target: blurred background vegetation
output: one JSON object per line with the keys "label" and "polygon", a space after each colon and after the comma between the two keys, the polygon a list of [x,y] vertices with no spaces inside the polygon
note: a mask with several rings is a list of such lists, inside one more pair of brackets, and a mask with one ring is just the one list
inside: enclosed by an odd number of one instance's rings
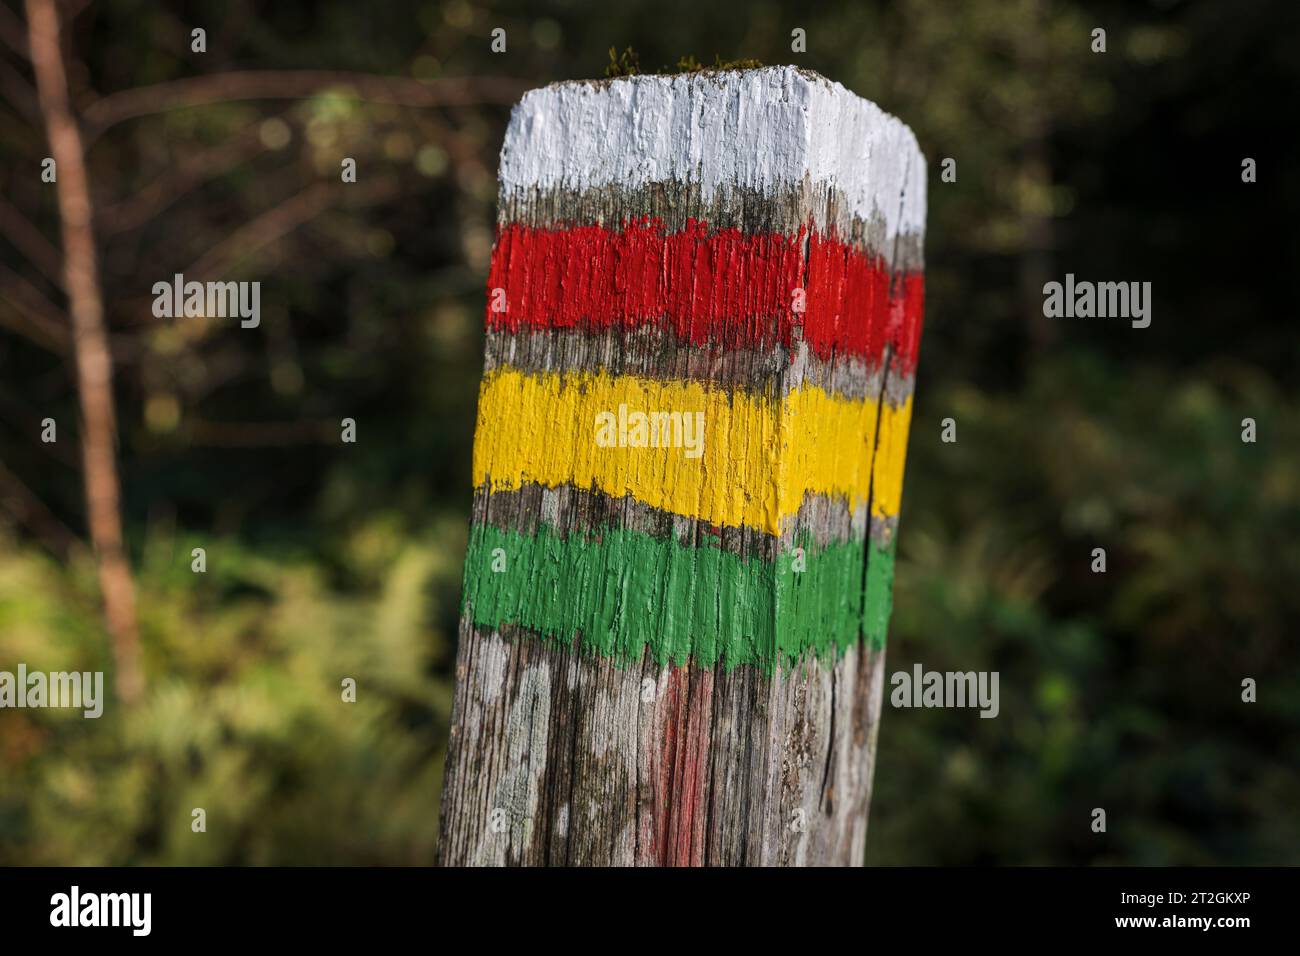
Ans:
{"label": "blurred background vegetation", "polygon": [[[511,101],[534,84],[603,74],[610,47],[636,46],[642,67],[743,57],[812,67],[899,115],[915,129],[931,165],[926,326],[910,450],[888,667],[1001,671],[1001,715],[884,709],[867,860],[879,864],[1300,864],[1300,337],[1296,330],[1300,9],[1291,0],[1079,3],[1072,0],[911,0],[844,4],[550,3],[63,0],[72,102],[83,122],[114,365],[126,531],[136,582],[147,691],[134,707],[109,703],[98,722],[58,710],[0,710],[0,863],[427,863],[433,859],[442,755],[447,732],[497,156]],[[56,202],[38,172],[48,151],[25,51],[23,5],[0,1],[0,615],[0,670],[113,670],[84,528],[75,371],[63,337]],[[1041,318],[1041,284],[1068,271],[1084,278],[1153,282],[1153,325]],[[262,324],[153,318],[151,286],[174,275],[262,281]],[[198,104],[175,81],[220,73],[327,70],[293,99],[216,83]],[[473,77],[445,104],[422,103],[418,86]],[[388,94],[359,89],[353,73],[403,78]],[[341,156],[357,159],[358,184],[338,184]],[[340,418],[356,418],[358,444],[339,444]],[[941,158],[958,159],[957,183],[938,182]],[[1108,573],[1090,573],[1092,547],[1108,549]],[[207,809],[207,834],[190,834],[191,808]],[[340,679],[358,680],[357,704],[340,703]],[[191,548],[207,548],[207,574],[190,572]],[[1090,832],[1091,808],[1107,809],[1108,833]],[[1242,678],[1258,680],[1258,704],[1241,703]],[[956,419],[958,443],[941,444],[939,422]],[[44,417],[58,420],[58,443],[39,441]],[[1245,416],[1258,421],[1258,444],[1240,442]],[[190,52],[192,28],[207,29],[207,53]],[[807,53],[790,53],[792,28],[807,30]],[[1107,53],[1091,53],[1091,29],[1107,29]],[[1246,156],[1258,160],[1259,182],[1240,181]],[[489,51],[494,27],[507,30],[507,52]]]}

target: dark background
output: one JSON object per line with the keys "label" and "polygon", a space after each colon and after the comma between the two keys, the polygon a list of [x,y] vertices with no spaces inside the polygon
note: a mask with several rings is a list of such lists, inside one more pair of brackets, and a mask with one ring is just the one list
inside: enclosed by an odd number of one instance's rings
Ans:
{"label": "dark background", "polygon": [[[133,707],[110,701],[98,722],[60,711],[0,710],[0,863],[429,863],[433,858],[470,484],[469,468],[499,147],[512,100],[531,85],[603,74],[610,47],[636,47],[643,70],[742,57],[812,67],[899,116],[915,130],[930,163],[927,312],[908,465],[888,669],[999,670],[1002,714],[884,709],[867,859],[874,864],[1300,864],[1300,339],[1296,324],[1300,6],[1292,2],[872,2],[847,5],[656,3],[72,2],[62,2],[73,104],[85,131],[115,378],[126,530],[136,582],[147,691]],[[0,536],[0,669],[113,669],[85,528],[74,364],[47,327],[67,320],[62,290],[34,261],[28,228],[59,244],[54,190],[38,177],[47,146],[25,53],[23,5],[0,0]],[[262,282],[262,326],[245,330],[235,320],[154,319],[151,286],[174,275]],[[1153,283],[1153,324],[1139,331],[1123,320],[1043,319],[1042,282],[1077,278]],[[308,96],[280,100],[271,77],[252,100],[218,80],[203,106],[178,103],[174,81],[219,73],[328,70]],[[455,105],[422,104],[417,80],[471,78]],[[352,72],[404,78],[393,97],[358,96]],[[133,87],[148,87],[137,115],[99,124]],[[339,183],[340,158],[357,159],[359,183]],[[339,702],[341,677],[358,680],[358,703]],[[358,443],[339,443],[340,418],[357,420]],[[957,183],[938,181],[943,157],[958,159]],[[207,548],[208,573],[191,573],[190,550]],[[207,809],[207,833],[191,833],[191,808]],[[192,28],[207,29],[207,53],[189,51]],[[39,441],[44,417],[58,421],[58,443]],[[1107,53],[1090,52],[1092,28],[1107,29]],[[1107,549],[1107,573],[1090,572],[1092,548]],[[507,30],[507,53],[489,51],[492,28]],[[807,53],[790,52],[792,28],[807,30]],[[939,442],[943,418],[956,419],[958,442]],[[1258,182],[1242,183],[1242,158],[1258,161]],[[1258,703],[1241,702],[1244,677],[1258,681]],[[1091,832],[1092,808],[1107,810],[1108,832]],[[1258,443],[1240,441],[1245,416],[1257,420]]]}

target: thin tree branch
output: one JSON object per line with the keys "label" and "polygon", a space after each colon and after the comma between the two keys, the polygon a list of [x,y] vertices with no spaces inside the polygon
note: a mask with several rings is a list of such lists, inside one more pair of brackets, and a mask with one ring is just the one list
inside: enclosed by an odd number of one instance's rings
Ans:
{"label": "thin tree branch", "polygon": [[471,169],[477,174],[488,174],[495,170],[489,171],[483,162],[478,147],[460,131],[434,114],[426,112],[416,115],[416,125],[444,148],[457,167]]}
{"label": "thin tree branch", "polygon": [[143,690],[134,582],[125,549],[116,450],[116,430],[111,358],[104,320],[93,229],[93,213],[82,139],[69,105],[67,74],[60,42],[60,27],[54,0],[26,0],[30,51],[49,143],[58,167],[57,195],[63,241],[65,282],[72,319],[78,378],[85,491],[91,539],[94,545],[107,624],[115,660],[115,683],[119,697],[128,704],[138,700]]}
{"label": "thin tree branch", "polygon": [[20,320],[36,332],[37,337],[33,340],[61,355],[68,354],[71,343],[65,314],[28,281],[5,265],[0,264],[0,297],[13,303]]}
{"label": "thin tree branch", "polygon": [[384,179],[365,185],[349,185],[331,182],[317,182],[242,226],[210,249],[182,273],[201,281],[210,276],[222,274],[247,256],[276,241],[330,208],[341,195],[352,205],[371,202],[380,202],[399,194],[399,183],[394,179]]}
{"label": "thin tree branch", "polygon": [[83,116],[89,142],[115,124],[133,118],[177,109],[243,100],[305,99],[326,90],[369,102],[419,108],[428,108],[513,103],[528,87],[523,81],[505,77],[450,78],[428,81],[405,77],[325,70],[296,71],[250,71],[205,75],[130,89],[107,95],[87,107]]}
{"label": "thin tree branch", "polygon": [[60,14],[62,19],[65,23],[69,24],[81,14],[84,10],[90,6],[92,0],[62,0]]}
{"label": "thin tree branch", "polygon": [[0,39],[16,54],[26,61],[30,59],[25,29],[16,15],[4,4],[0,4]]}
{"label": "thin tree branch", "polygon": [[[321,181],[293,195],[242,226],[224,240],[210,248],[181,272],[189,279],[200,281],[223,275],[250,254],[283,238],[314,218],[336,206],[352,209],[365,205],[384,202],[401,194],[401,183],[395,177],[356,185]],[[124,323],[136,326],[155,324],[149,296],[113,299],[114,311]],[[337,203],[340,195],[345,201]]]}
{"label": "thin tree branch", "polygon": [[[31,423],[47,416],[28,403],[28,398],[42,403],[49,400],[48,393],[42,392],[40,399],[25,392],[19,398],[0,389],[0,412],[5,420],[21,432],[25,431],[31,427]],[[79,473],[81,468],[80,448],[72,449],[68,443],[55,441],[50,443],[40,442],[39,449],[42,454],[74,472]],[[22,383],[28,388],[32,388],[32,383]]]}
{"label": "thin tree branch", "polygon": [[81,540],[58,519],[30,488],[0,462],[0,500],[19,522],[25,526],[43,542],[49,551],[66,562],[73,551],[81,547]]}
{"label": "thin tree branch", "polygon": [[42,119],[36,93],[25,78],[7,61],[0,59],[0,92],[22,117],[34,125],[41,125]]}
{"label": "thin tree branch", "polygon": [[61,357],[66,357],[69,349],[52,335],[44,323],[33,320],[31,316],[19,308],[10,309],[0,308],[0,326],[17,335],[21,336],[33,344]]}
{"label": "thin tree branch", "polygon": [[55,287],[62,288],[62,261],[58,251],[31,221],[6,199],[0,196],[0,232],[16,248],[26,256]]}
{"label": "thin tree branch", "polygon": [[158,177],[134,195],[104,207],[97,217],[101,235],[107,236],[116,235],[138,228],[204,182],[227,172],[265,150],[255,126],[220,146],[193,154],[181,163],[168,175]]}

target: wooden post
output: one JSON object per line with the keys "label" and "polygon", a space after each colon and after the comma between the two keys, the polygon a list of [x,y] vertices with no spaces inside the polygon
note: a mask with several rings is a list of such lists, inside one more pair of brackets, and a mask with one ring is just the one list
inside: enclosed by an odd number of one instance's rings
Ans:
{"label": "wooden post", "polygon": [[910,129],[872,105],[812,72],[779,67],[556,84],[527,94],[514,111],[501,156],[499,221],[489,280],[485,371],[480,390],[454,712],[442,805],[440,855],[444,864],[613,865],[861,864],[864,855],[901,484],[921,319],[925,165]]}

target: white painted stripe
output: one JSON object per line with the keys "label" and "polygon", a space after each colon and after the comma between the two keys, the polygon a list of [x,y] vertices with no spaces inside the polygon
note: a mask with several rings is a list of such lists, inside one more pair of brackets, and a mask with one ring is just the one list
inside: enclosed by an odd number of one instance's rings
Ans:
{"label": "white painted stripe", "polygon": [[616,185],[631,189],[671,180],[699,186],[706,203],[738,186],[769,196],[805,185],[834,189],[862,221],[882,223],[889,240],[901,233],[920,236],[924,229],[926,176],[925,159],[910,128],[872,103],[814,73],[786,66],[743,71],[564,82],[528,92],[513,111],[501,155],[500,180],[504,196],[531,189],[585,189]]}

